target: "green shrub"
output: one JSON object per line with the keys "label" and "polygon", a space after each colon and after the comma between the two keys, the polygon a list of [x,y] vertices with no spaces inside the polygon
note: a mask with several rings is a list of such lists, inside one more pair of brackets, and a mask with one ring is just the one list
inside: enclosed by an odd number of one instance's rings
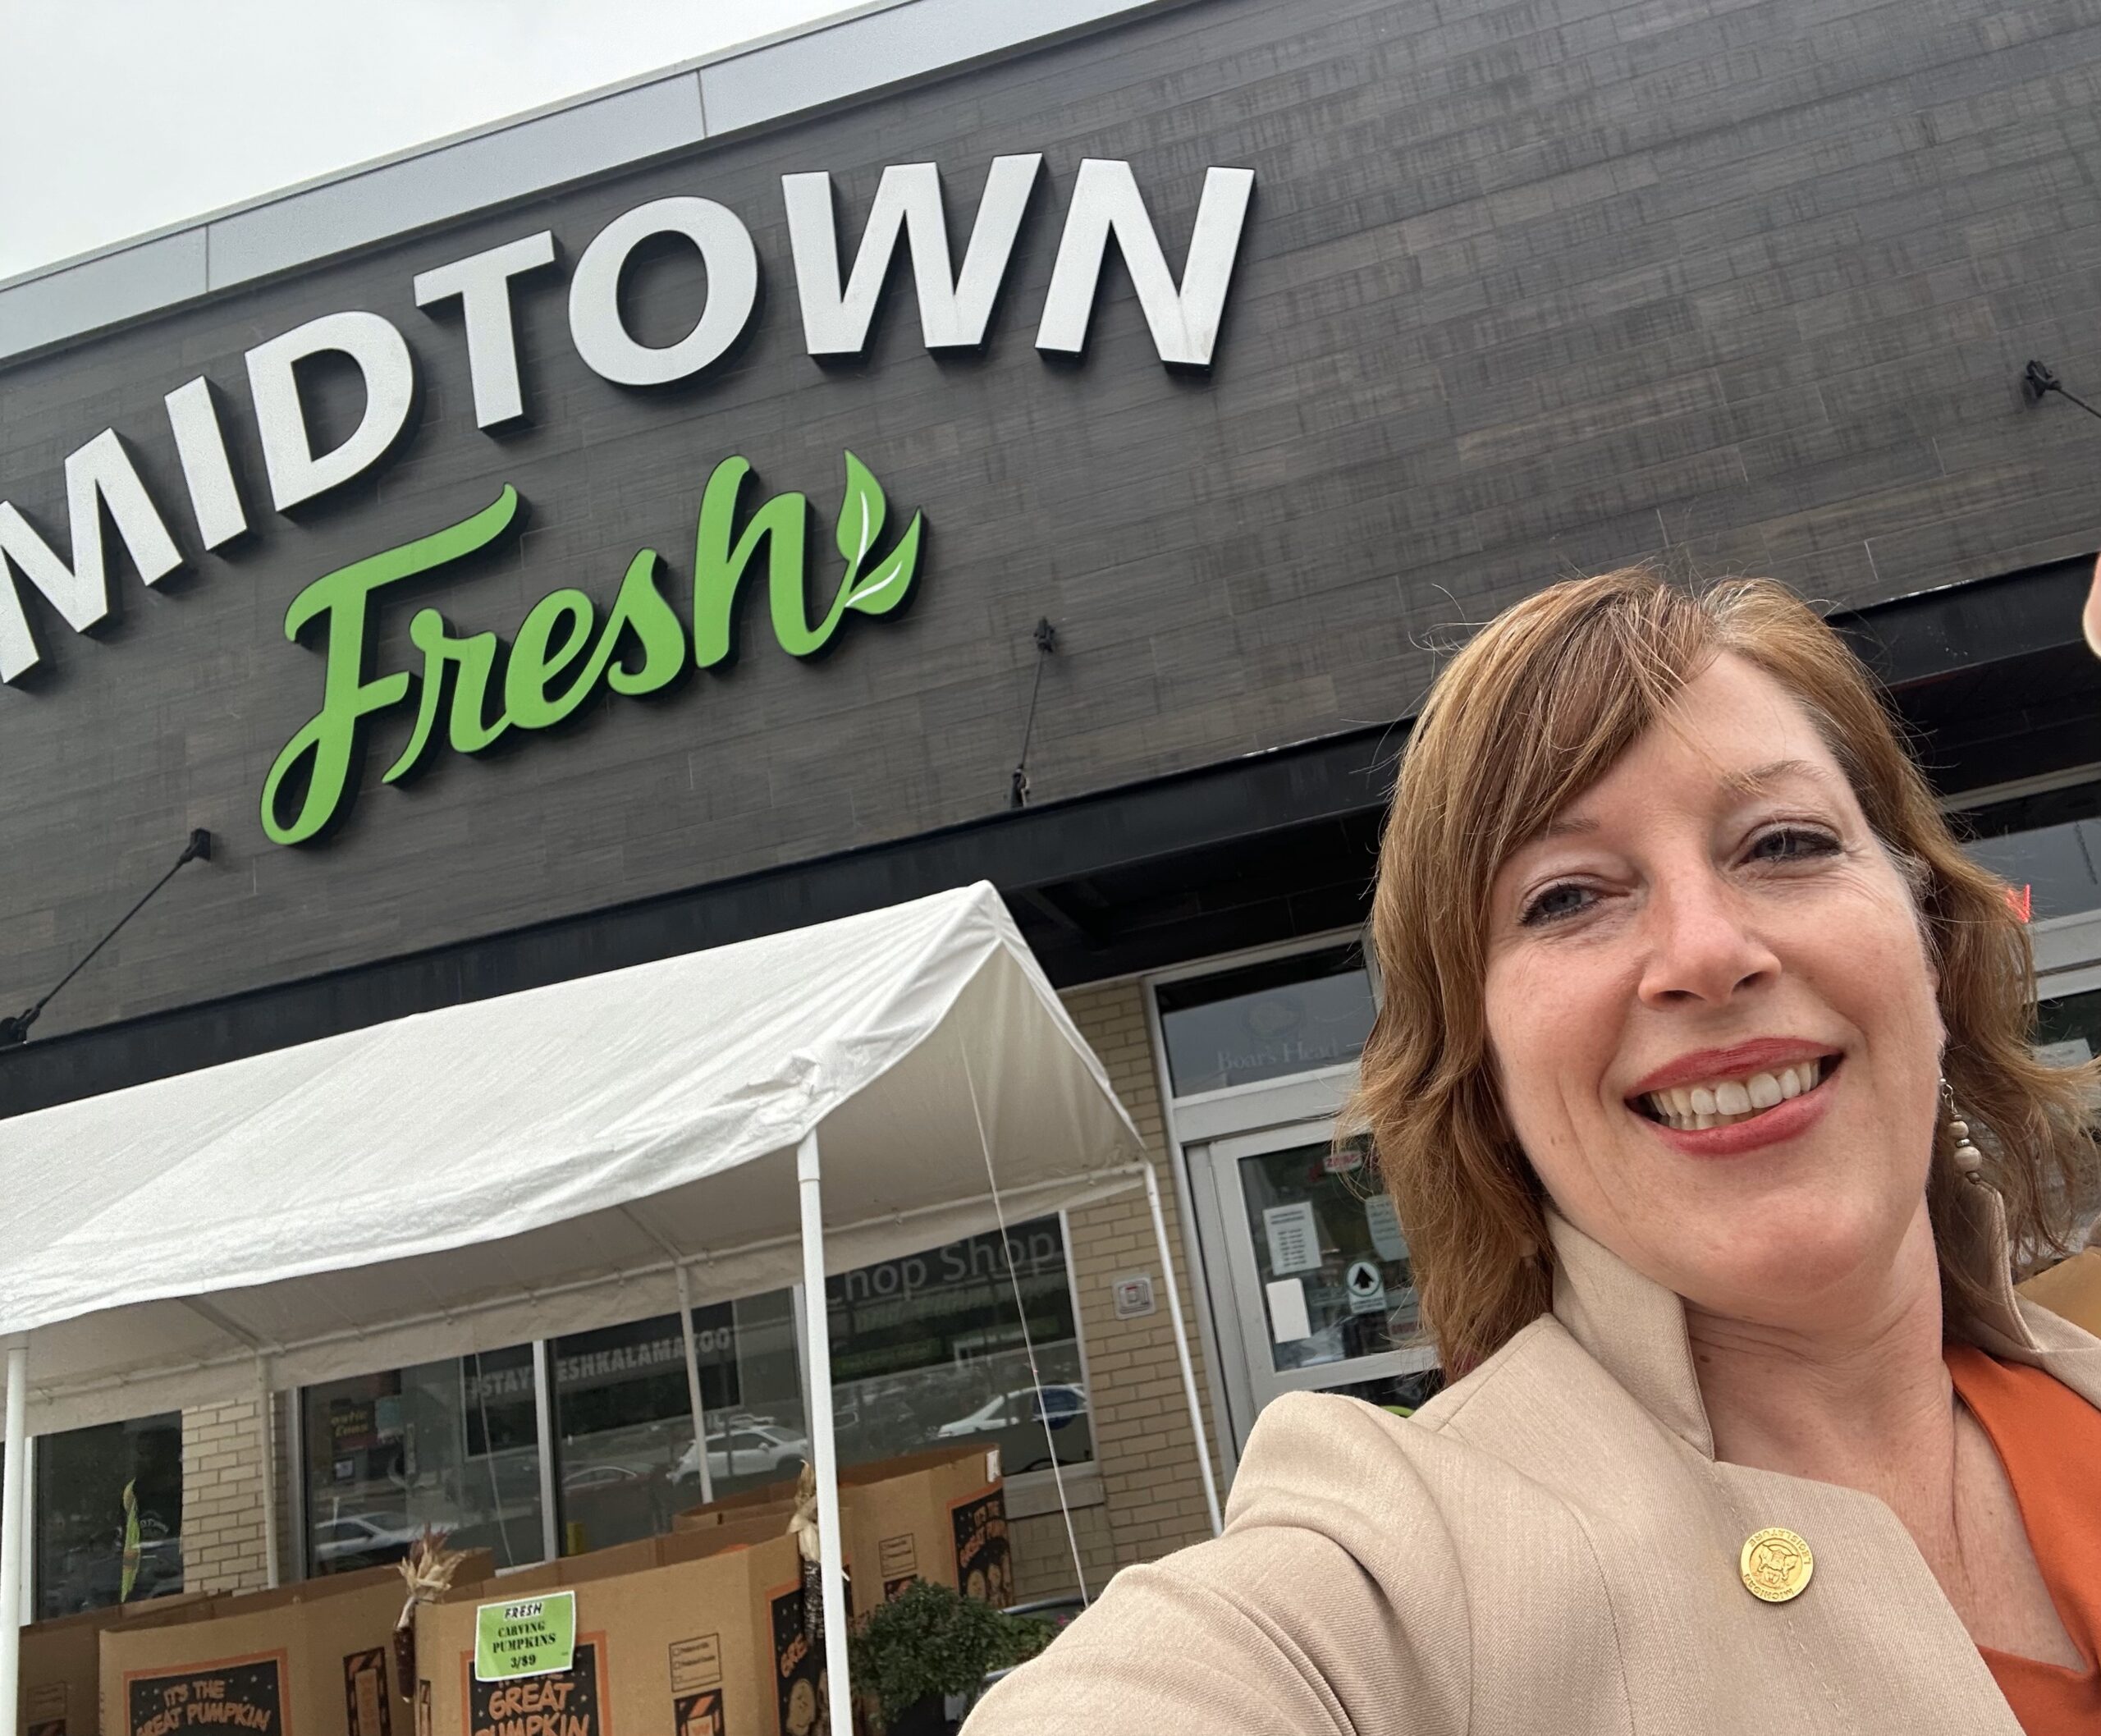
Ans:
{"label": "green shrub", "polygon": [[886,1728],[922,1701],[973,1692],[988,1672],[1019,1663],[1039,1652],[1052,1636],[1050,1624],[1032,1618],[1010,1615],[939,1584],[915,1579],[897,1598],[877,1606],[858,1624],[849,1642],[852,1677],[857,1692],[874,1697]]}

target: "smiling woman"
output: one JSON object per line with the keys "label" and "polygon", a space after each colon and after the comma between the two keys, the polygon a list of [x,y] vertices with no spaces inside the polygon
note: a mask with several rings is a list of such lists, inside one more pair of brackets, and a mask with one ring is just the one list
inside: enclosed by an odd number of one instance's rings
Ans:
{"label": "smiling woman", "polygon": [[1456,1381],[1405,1422],[1339,1395],[1292,1395],[1265,1411],[1243,1460],[1224,1538],[1118,1579],[1096,1610],[986,1702],[970,1735],[1215,1727],[1270,1736],[1504,1729],[1722,1732],[1757,1723],[1864,1732],[2101,1730],[2101,1514],[2076,1493],[2101,1472],[2101,1342],[2013,1293],[2013,1265],[2057,1248],[2091,1182],[2090,1066],[2052,1069],[2035,1056],[2029,942],[2000,883],[1962,854],[1857,660],[1818,616],[1776,584],[1742,580],[1694,595],[1638,570],[1555,585],[1491,622],[1444,671],[1415,726],[1385,836],[1371,933],[1386,992],[1363,1053],[1359,1111],[1407,1234],[1425,1320]]}

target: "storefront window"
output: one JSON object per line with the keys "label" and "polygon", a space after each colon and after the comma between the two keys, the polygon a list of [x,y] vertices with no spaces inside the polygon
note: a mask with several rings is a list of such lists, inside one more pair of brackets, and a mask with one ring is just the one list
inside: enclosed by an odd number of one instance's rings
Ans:
{"label": "storefront window", "polygon": [[[62,1432],[39,1438],[34,1459],[35,1615],[47,1619],[125,1601],[136,1601],[180,1591],[184,1582],[181,1546],[182,1431],[179,1412]],[[135,1514],[138,1550],[127,1564],[127,1541]]]}
{"label": "storefront window", "polygon": [[[1016,1225],[1009,1233],[1013,1278],[997,1234],[973,1238],[834,1276],[826,1285],[836,1437],[842,1466],[963,1443],[1000,1447],[1009,1473],[1091,1460],[1092,1435],[1060,1220],[1051,1216]],[[673,1514],[701,1499],[680,1335],[675,1314],[562,1339],[556,1344],[555,1387],[565,1552],[597,1548],[667,1529]],[[708,1478],[716,1496],[795,1476],[809,1454],[792,1293],[783,1290],[694,1313],[707,1427]],[[1044,1388],[1039,1401],[1032,1382],[1014,1295],[1018,1280]]]}
{"label": "storefront window", "polygon": [[1352,944],[1247,965],[1199,978],[1160,983],[1156,989],[1173,1092],[1177,1097],[1270,1080],[1357,1060],[1371,1028],[1375,1005],[1360,950]]}
{"label": "storefront window", "polygon": [[[1052,1216],[976,1237],[841,1274],[826,1283],[839,1462],[847,1466],[950,1445],[999,1446],[1009,1475],[1092,1460],[1091,1418],[1060,1221]],[[503,1565],[539,1560],[542,1541],[532,1353],[524,1346],[470,1358],[305,1389],[303,1396],[311,1571],[320,1574],[398,1560],[426,1523],[449,1531],[459,1547],[488,1546]],[[679,1319],[675,1314],[565,1336],[552,1345],[554,1427],[561,1552],[572,1555],[659,1533],[702,1497]],[[706,1423],[708,1483],[717,1496],[796,1476],[810,1454],[793,1292],[782,1290],[696,1310],[693,1317]],[[1032,1382],[1015,1289],[1018,1289],[1042,1387]]]}
{"label": "storefront window", "polygon": [[[683,1337],[675,1314],[562,1338],[555,1344],[555,1395],[564,1553],[574,1554],[664,1532],[675,1513],[702,1500],[699,1465],[693,1447]],[[706,1422],[710,1486],[717,1496],[796,1474],[808,1454],[790,1291],[695,1310],[693,1319]]]}
{"label": "storefront window", "polygon": [[[1052,1216],[1010,1226],[1004,1250],[998,1234],[981,1235],[845,1273],[827,1283],[836,1427],[842,1463],[853,1464],[957,1444],[999,1445],[1009,1475],[1087,1462],[1093,1458],[1089,1398],[1084,1382],[1060,1220]],[[1018,1285],[1035,1354],[1041,1391],[1032,1383],[1014,1294]]]}
{"label": "storefront window", "polygon": [[520,1346],[306,1388],[302,1395],[310,1572],[318,1574],[353,1570],[401,1559],[426,1524],[449,1532],[455,1547],[490,1549],[500,1566],[533,1562],[544,1556],[533,1348]]}

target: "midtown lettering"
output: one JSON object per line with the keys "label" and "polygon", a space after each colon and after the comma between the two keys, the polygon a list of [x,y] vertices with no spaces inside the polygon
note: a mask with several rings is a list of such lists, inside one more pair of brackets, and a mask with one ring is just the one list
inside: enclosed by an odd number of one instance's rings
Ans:
{"label": "midtown lettering", "polygon": [[[167,393],[162,404],[188,501],[185,523],[149,489],[117,429],[103,428],[64,460],[68,555],[10,501],[0,501],[0,680],[14,683],[43,660],[35,630],[57,624],[83,634],[110,616],[108,530],[142,582],[150,586],[249,530],[254,483],[236,474],[220,387],[200,376]],[[924,340],[931,350],[968,350],[983,344],[1044,163],[1031,153],[992,160],[959,267],[952,258],[941,179],[931,163],[892,166],[883,172],[849,270],[842,268],[829,173],[785,175],[781,191],[804,346],[811,357],[851,356],[867,346],[894,256],[907,250]],[[749,230],[734,210],[703,196],[653,199],[615,218],[581,248],[567,286],[568,332],[581,361],[612,386],[646,390],[694,379],[722,360],[744,335],[760,307],[761,263]],[[417,362],[401,327],[378,312],[346,309],[309,320],[245,352],[246,394],[271,506],[282,514],[370,473],[405,445],[416,395]],[[1205,174],[1179,279],[1168,262],[1128,163],[1087,158],[1074,175],[1034,342],[1046,355],[1082,354],[1110,240],[1121,254],[1161,363],[1199,369],[1210,365],[1253,188],[1252,170],[1211,167]],[[511,300],[519,279],[557,268],[556,235],[545,230],[415,274],[411,288],[419,307],[457,304],[461,317],[450,332],[424,332],[422,341],[464,342],[477,425],[485,431],[520,421],[527,402]],[[625,323],[618,295],[623,270],[637,249],[668,236],[692,246],[706,268],[703,306],[689,332],[668,346],[639,343]],[[357,427],[327,451],[316,451],[298,370],[324,354],[346,360],[362,377],[365,402]],[[323,579],[311,614],[334,635],[382,569],[363,563]],[[281,830],[300,833],[327,808],[336,727],[315,724],[308,796],[282,817]],[[549,615],[519,643],[566,647],[579,618],[574,604],[548,601]],[[839,608],[867,609],[867,599],[840,604],[818,625],[775,620],[784,642],[803,634],[830,635]],[[426,656],[470,671],[481,653],[438,643],[433,626]],[[520,689],[510,721],[524,728],[556,701]],[[332,660],[327,709],[378,704],[362,689],[343,690]],[[634,579],[623,626],[663,621]],[[602,663],[610,684],[661,673],[645,648],[640,664]],[[452,744],[474,739],[478,727],[463,724]],[[273,773],[272,799],[286,795],[283,778]]]}

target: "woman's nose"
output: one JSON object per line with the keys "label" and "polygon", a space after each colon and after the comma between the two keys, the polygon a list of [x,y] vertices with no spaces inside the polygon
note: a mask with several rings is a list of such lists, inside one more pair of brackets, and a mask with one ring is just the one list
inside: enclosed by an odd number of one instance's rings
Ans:
{"label": "woman's nose", "polygon": [[1650,1005],[1667,1005],[1693,1001],[1719,1005],[1741,992],[1778,975],[1778,956],[1754,924],[1742,895],[1710,868],[1703,865],[1659,880],[1648,901],[1642,926],[1646,947],[1640,987],[1641,999]]}

